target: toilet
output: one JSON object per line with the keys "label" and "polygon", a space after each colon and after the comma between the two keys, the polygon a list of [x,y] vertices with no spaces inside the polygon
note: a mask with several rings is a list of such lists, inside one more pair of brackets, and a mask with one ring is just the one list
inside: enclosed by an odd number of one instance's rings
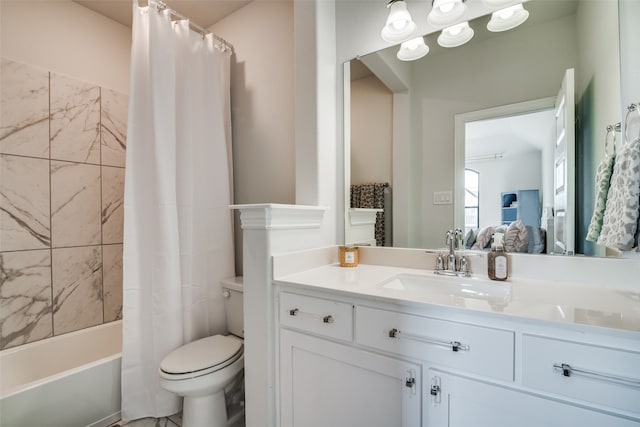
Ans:
{"label": "toilet", "polygon": [[164,389],[184,397],[182,419],[182,427],[222,427],[228,425],[227,406],[225,399],[225,389],[238,380],[244,367],[242,277],[223,279],[222,284],[229,335],[216,335],[200,339],[187,344],[169,353],[162,361],[159,368],[160,386]]}

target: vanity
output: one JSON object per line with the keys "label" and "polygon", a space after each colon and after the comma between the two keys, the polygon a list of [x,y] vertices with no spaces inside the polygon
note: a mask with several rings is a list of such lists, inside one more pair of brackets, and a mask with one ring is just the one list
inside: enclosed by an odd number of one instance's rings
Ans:
{"label": "vanity", "polygon": [[[341,268],[337,263],[314,263],[312,259],[330,260],[335,247],[314,251],[273,257],[273,307],[276,319],[276,351],[278,355],[279,413],[281,426],[636,426],[640,425],[640,294],[637,289],[585,286],[579,283],[539,281],[524,277],[496,283],[487,279],[482,264],[487,258],[473,260],[476,273],[470,278],[434,276],[431,265],[420,268],[401,266],[413,263],[361,264],[355,268]],[[383,248],[361,248],[361,260],[375,262]],[[390,258],[405,256],[397,251]],[[303,265],[298,272],[291,265]]]}

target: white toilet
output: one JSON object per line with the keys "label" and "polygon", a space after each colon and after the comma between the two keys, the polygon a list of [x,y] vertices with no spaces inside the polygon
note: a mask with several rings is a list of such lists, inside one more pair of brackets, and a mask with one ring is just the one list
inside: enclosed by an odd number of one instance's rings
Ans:
{"label": "white toilet", "polygon": [[217,335],[200,339],[185,345],[168,354],[161,362],[159,371],[161,388],[184,397],[182,419],[182,427],[220,427],[227,426],[227,411],[225,401],[225,388],[234,381],[243,368],[244,355],[243,350],[243,324],[242,277],[222,280],[222,284],[228,327],[231,336]]}

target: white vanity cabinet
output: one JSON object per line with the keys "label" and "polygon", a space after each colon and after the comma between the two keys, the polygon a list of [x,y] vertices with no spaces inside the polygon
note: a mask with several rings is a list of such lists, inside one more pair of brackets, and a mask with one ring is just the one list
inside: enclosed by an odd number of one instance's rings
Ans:
{"label": "white vanity cabinet", "polygon": [[280,329],[279,335],[280,381],[280,426],[285,427],[352,427],[356,426],[379,427],[421,427],[422,397],[421,393],[422,375],[421,365],[359,349],[352,345],[353,323],[353,305],[327,299],[311,297],[289,293],[280,293],[279,307]]}
{"label": "white vanity cabinet", "polygon": [[362,345],[398,355],[420,360],[466,372],[506,381],[514,381],[514,331],[505,330],[437,319],[430,317],[420,316],[389,310],[357,305],[355,308],[356,314],[355,324],[356,342]]}
{"label": "white vanity cabinet", "polygon": [[429,394],[429,405],[426,411],[427,416],[424,426],[433,427],[457,427],[480,426],[503,427],[614,427],[638,427],[639,423],[632,420],[592,410],[580,405],[570,404],[516,388],[510,388],[467,378],[436,370],[429,370],[427,374],[429,383],[433,392]]}
{"label": "white vanity cabinet", "polygon": [[504,315],[488,315],[472,310],[397,302],[346,293],[323,293],[316,289],[306,294],[304,289],[281,287],[279,294],[279,361],[280,418],[282,427],[340,426],[505,427],[560,427],[575,426],[640,427],[640,342],[636,333],[625,333],[607,329],[528,320]]}
{"label": "white vanity cabinet", "polygon": [[531,334],[523,334],[523,385],[546,393],[593,403],[593,404],[630,412],[640,413],[640,352],[627,349],[557,339],[550,337]]}

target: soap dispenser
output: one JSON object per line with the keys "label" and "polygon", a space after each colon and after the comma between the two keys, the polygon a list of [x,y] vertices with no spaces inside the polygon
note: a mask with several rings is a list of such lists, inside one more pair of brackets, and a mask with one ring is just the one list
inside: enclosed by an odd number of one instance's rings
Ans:
{"label": "soap dispenser", "polygon": [[494,241],[491,246],[491,250],[488,254],[488,277],[493,280],[503,281],[507,279],[508,271],[508,259],[503,249],[503,233],[494,233]]}

